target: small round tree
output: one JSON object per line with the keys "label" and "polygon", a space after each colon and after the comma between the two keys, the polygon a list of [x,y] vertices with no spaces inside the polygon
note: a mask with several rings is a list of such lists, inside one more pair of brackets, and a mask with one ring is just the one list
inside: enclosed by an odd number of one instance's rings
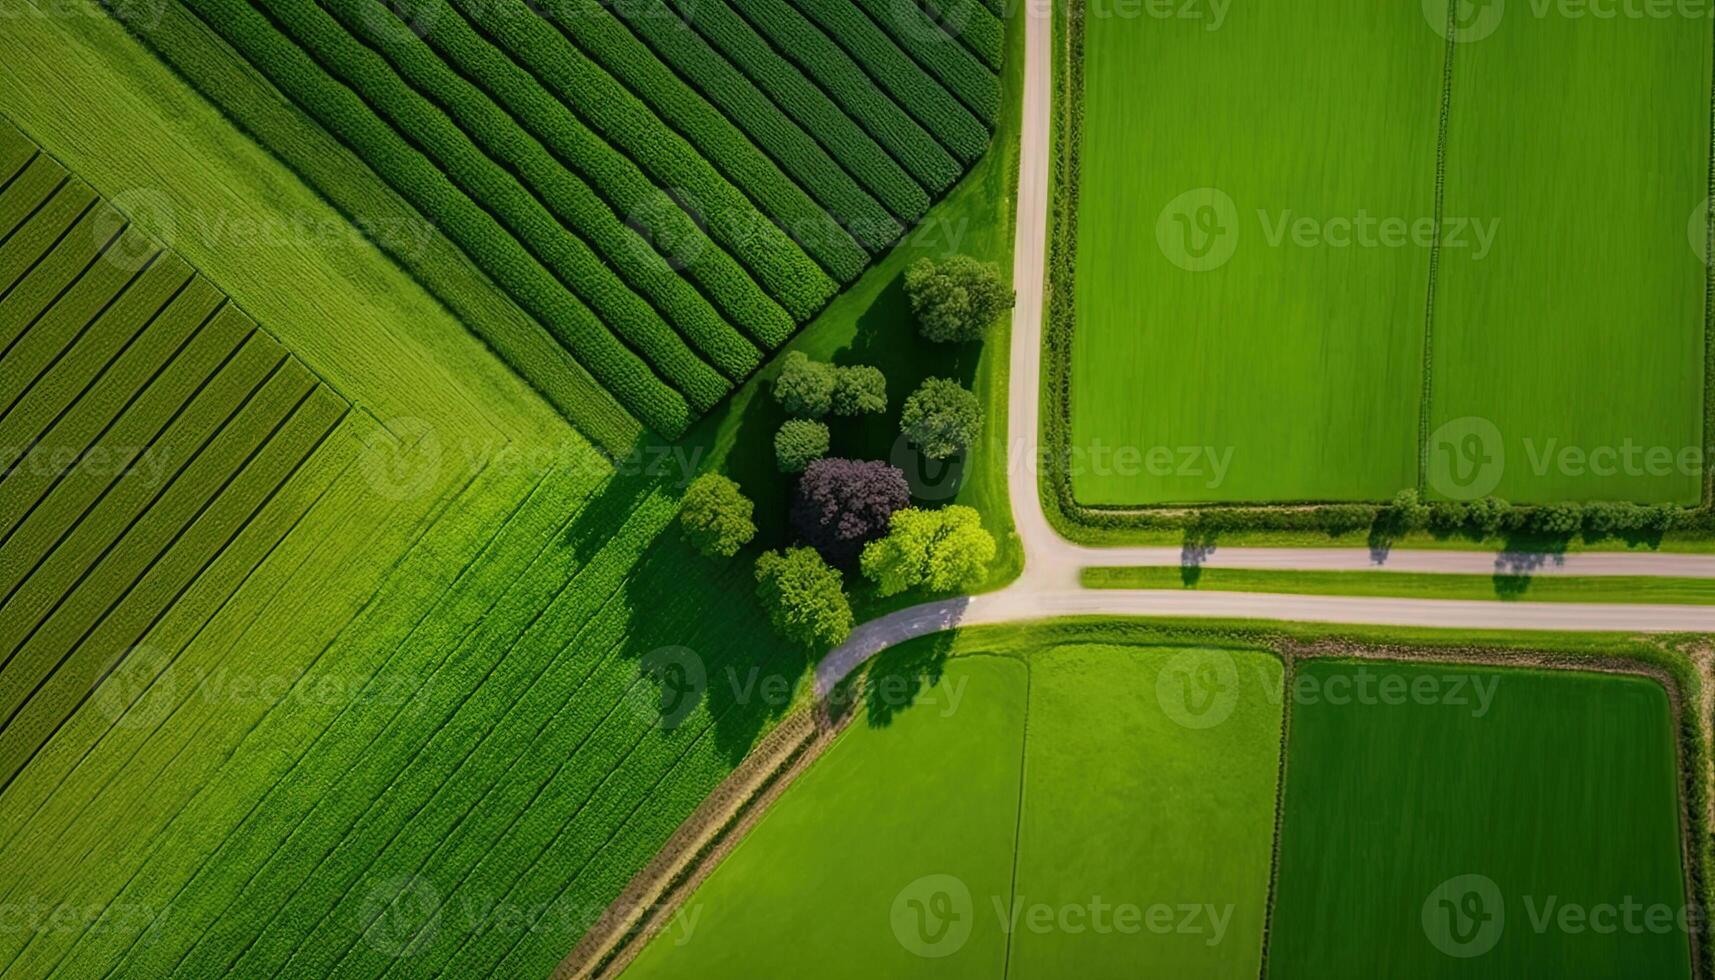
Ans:
{"label": "small round tree", "polygon": [[773,386],[774,397],[788,415],[800,418],[820,418],[830,410],[835,383],[835,371],[830,364],[813,361],[800,351],[794,351],[787,354]]}
{"label": "small round tree", "polygon": [[843,588],[842,576],[810,548],[794,547],[781,552],[771,551],[761,555],[756,564],[757,594],[775,629],[789,640],[810,648],[830,648],[844,641],[853,627],[853,615]]}
{"label": "small round tree", "polygon": [[754,504],[742,494],[737,483],[717,473],[705,473],[690,484],[681,502],[679,520],[687,541],[701,554],[711,557],[731,557],[756,534],[756,528],[753,522]]}
{"label": "small round tree", "polygon": [[836,367],[834,385],[831,397],[831,408],[835,415],[846,416],[884,412],[887,406],[886,380],[880,369],[867,365]]}
{"label": "small round tree", "polygon": [[922,335],[933,342],[961,343],[980,339],[998,316],[1014,304],[1014,292],[1006,286],[997,266],[992,263],[982,263],[968,256],[957,255],[938,264],[928,259],[920,259],[909,268],[905,277],[905,288]]}
{"label": "small round tree", "polygon": [[931,459],[944,459],[958,454],[973,444],[980,434],[982,422],[982,411],[975,395],[951,379],[929,378],[906,400],[901,419],[902,429],[909,441]]}
{"label": "small round tree", "polygon": [[830,434],[827,426],[819,421],[804,419],[789,419],[778,430],[774,440],[774,447],[777,466],[781,473],[792,474],[801,473],[811,462],[823,458],[829,450]]}
{"label": "small round tree", "polygon": [[811,462],[800,479],[789,515],[793,529],[832,564],[847,569],[855,563],[864,545],[887,532],[891,515],[909,504],[909,486],[902,470],[885,463],[832,458]]}
{"label": "small round tree", "polygon": [[919,586],[938,593],[972,590],[981,585],[987,574],[987,566],[994,558],[998,547],[992,535],[981,526],[979,513],[968,506],[954,505],[938,510],[903,509],[893,514],[888,535],[867,545],[862,553],[861,566],[864,575],[876,583],[881,596],[890,596]]}

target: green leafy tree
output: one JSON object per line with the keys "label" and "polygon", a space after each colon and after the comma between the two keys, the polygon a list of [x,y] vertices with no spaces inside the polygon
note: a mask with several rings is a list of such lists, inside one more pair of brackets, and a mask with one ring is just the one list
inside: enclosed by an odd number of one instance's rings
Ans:
{"label": "green leafy tree", "polygon": [[893,513],[888,536],[867,544],[860,559],[863,573],[876,584],[881,595],[890,596],[920,586],[933,593],[969,591],[983,584],[998,548],[992,535],[981,526],[979,512],[967,506],[954,505],[938,510],[906,509]]}
{"label": "green leafy tree", "polygon": [[1538,506],[1530,513],[1529,528],[1534,533],[1548,536],[1563,537],[1573,535],[1581,528],[1583,521],[1583,509],[1580,504],[1573,502],[1565,502]]}
{"label": "green leafy tree", "polygon": [[792,547],[783,552],[771,551],[763,554],[756,563],[757,594],[777,631],[789,640],[810,648],[832,648],[845,640],[853,627],[853,615],[844,590],[840,573],[825,562],[815,550],[807,547]]}
{"label": "green leafy tree", "polygon": [[976,396],[951,379],[929,378],[906,400],[902,415],[902,429],[909,441],[931,459],[941,459],[956,455],[974,443],[981,433],[982,411]]}
{"label": "green leafy tree", "polygon": [[905,288],[922,335],[933,342],[962,343],[980,339],[999,315],[1013,306],[1016,297],[1004,281],[997,266],[992,263],[982,263],[968,256],[958,255],[939,263],[921,258],[906,271]]}
{"label": "green leafy tree", "polygon": [[1416,489],[1406,489],[1399,492],[1385,510],[1383,521],[1388,528],[1396,533],[1403,533],[1420,530],[1428,525],[1431,515],[1431,508],[1421,502]]}
{"label": "green leafy tree", "polygon": [[774,397],[788,415],[800,418],[819,418],[827,414],[832,405],[836,374],[832,365],[814,361],[800,351],[794,351],[787,354],[773,386]]}
{"label": "green leafy tree", "polygon": [[754,504],[742,494],[738,484],[726,477],[715,473],[707,473],[695,479],[689,486],[680,504],[679,519],[687,541],[701,554],[711,557],[731,557],[756,534],[756,527],[753,522]]}
{"label": "green leafy tree", "polygon": [[827,454],[830,444],[829,428],[823,422],[806,419],[789,419],[779,429],[773,441],[778,470],[782,473],[793,474],[802,472],[812,462],[822,458]]}
{"label": "green leafy tree", "polygon": [[1484,537],[1492,536],[1510,528],[1515,518],[1512,506],[1503,499],[1493,496],[1488,496],[1470,503],[1468,521],[1470,527]]}
{"label": "green leafy tree", "polygon": [[880,369],[867,365],[841,366],[835,369],[834,385],[831,395],[831,407],[834,414],[842,416],[851,416],[885,411],[887,406],[886,380]]}

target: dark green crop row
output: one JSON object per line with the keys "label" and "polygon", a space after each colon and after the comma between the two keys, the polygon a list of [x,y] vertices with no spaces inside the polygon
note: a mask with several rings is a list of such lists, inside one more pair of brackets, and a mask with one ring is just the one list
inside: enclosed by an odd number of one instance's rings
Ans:
{"label": "dark green crop row", "polygon": [[938,81],[916,63],[851,0],[789,0],[793,5],[837,42],[868,74],[927,129],[937,134],[950,151],[968,166],[985,153],[992,125],[974,115]]}
{"label": "dark green crop row", "polygon": [[1004,43],[1004,28],[1000,20],[992,14],[982,0],[922,0],[925,10],[933,19],[956,37],[991,70],[998,73],[1001,68]]}
{"label": "dark green crop row", "polygon": [[580,297],[614,333],[626,339],[698,412],[708,410],[730,391],[731,384],[701,359],[649,304],[625,286],[584,241],[569,233],[515,177],[480,152],[449,118],[429,105],[396,75],[381,58],[362,46],[322,9],[301,0],[263,0],[262,5],[282,33],[289,35],[326,70],[352,89],[367,105],[439,165],[466,194],[492,214],[571,291]]}
{"label": "dark green crop row", "polygon": [[[426,8],[422,34],[445,63],[488,94],[565,165],[580,173],[617,213],[683,269],[721,310],[729,322],[743,329],[767,350],[782,344],[796,328],[792,317],[725,251],[715,244],[682,207],[648,181],[635,163],[614,150],[525,71],[477,35],[468,24],[442,0],[437,0]],[[794,255],[799,268],[792,271],[819,276],[821,272],[783,236],[779,244]],[[416,34],[404,31],[409,45],[416,45]]]}
{"label": "dark green crop row", "polygon": [[[786,174],[815,198],[871,255],[882,253],[903,231],[903,227],[805,132],[702,38],[656,0],[624,0],[608,10],[624,22],[660,59],[729,119]],[[575,0],[574,16],[592,17],[601,0]]]}
{"label": "dark green crop row", "polygon": [[540,143],[519,130],[517,122],[443,62],[401,21],[393,20],[391,10],[376,0],[321,0],[352,31],[378,51],[409,84],[431,100],[488,154],[525,182],[567,227],[599,250],[602,262],[652,305],[705,358],[733,380],[745,377],[760,364],[760,352],[732,326],[632,228],[625,226],[606,203],[578,175],[556,161]]}
{"label": "dark green crop row", "polygon": [[[931,133],[884,93],[842,49],[783,0],[733,0],[733,9],[755,29],[770,39],[776,49],[824,89],[933,195],[945,190],[960,177],[961,167]],[[695,3],[699,8],[712,2],[725,7],[724,0],[678,0],[682,11],[685,3]]]}
{"label": "dark green crop row", "polygon": [[[541,0],[533,5],[582,50],[652,108],[668,125],[681,134],[807,251],[842,285],[855,281],[868,265],[869,255],[858,241],[770,160],[746,136],[676,75],[620,21],[594,0]],[[454,0],[468,14],[473,8],[484,7],[483,16],[504,19],[529,16],[520,0]],[[746,215],[734,214],[713,219],[747,221]]]}
{"label": "dark green crop row", "polygon": [[[709,236],[742,261],[796,322],[808,322],[837,291],[837,285],[811,257],[693,147],[628,90],[545,21],[520,8],[497,13],[493,3],[453,1],[463,15],[435,21],[426,36],[444,55],[457,61],[471,27],[489,42],[503,50],[555,99],[569,109],[661,185],[670,188],[699,219]],[[793,204],[784,200],[776,211],[788,214]],[[769,343],[778,347],[789,331]],[[746,324],[761,330],[764,324]]]}
{"label": "dark green crop row", "polygon": [[726,4],[717,0],[679,0],[675,7],[700,34],[831,154],[903,224],[915,223],[929,207],[929,198],[921,186],[879,145],[816,85],[807,80],[796,66],[783,58]]}
{"label": "dark green crop row", "polygon": [[414,207],[437,218],[443,231],[545,326],[640,420],[663,435],[675,436],[686,429],[691,414],[683,397],[663,383],[635,353],[629,350],[484,211],[451,184],[450,180],[371,112],[357,96],[331,79],[305,53],[285,40],[255,8],[242,0],[186,0],[193,10],[278,88],[361,157]]}
{"label": "dark green crop row", "polygon": [[1000,95],[999,79],[961,44],[949,35],[912,0],[855,0],[909,55],[931,73],[986,125],[992,128],[998,119]]}

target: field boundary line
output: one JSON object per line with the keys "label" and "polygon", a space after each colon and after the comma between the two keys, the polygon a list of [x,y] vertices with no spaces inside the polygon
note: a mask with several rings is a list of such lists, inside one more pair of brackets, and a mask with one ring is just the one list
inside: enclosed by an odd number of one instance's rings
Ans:
{"label": "field boundary line", "polygon": [[1260,942],[1259,980],[1267,980],[1269,969],[1269,950],[1274,935],[1273,922],[1277,899],[1281,849],[1284,827],[1284,811],[1293,702],[1291,695],[1296,676],[1296,664],[1295,659],[1275,650],[1283,666],[1281,731],[1279,738],[1270,862]]}
{"label": "field boundary line", "polygon": [[1428,261],[1427,285],[1420,366],[1422,387],[1419,411],[1417,490],[1426,490],[1430,450],[1429,442],[1433,400],[1434,350],[1434,332],[1440,256],[1440,242],[1444,210],[1446,168],[1457,41],[1457,15],[1459,4],[1449,3],[1433,178],[1432,231]]}
{"label": "field boundary line", "polygon": [[[1715,328],[1715,211],[1705,208],[1705,234],[1703,255],[1705,287],[1703,328],[1704,360],[1702,403],[1702,430],[1699,441],[1707,448],[1710,444],[1711,433],[1715,431],[1715,335],[1711,335]],[[1711,66],[1709,154],[1706,202],[1715,202],[1715,65]],[[1700,505],[1706,511],[1715,508],[1715,468],[1705,461]],[[1715,30],[1712,30],[1711,45],[1715,49]]]}
{"label": "field boundary line", "polygon": [[[1032,692],[1033,670],[1029,657],[1021,657],[1025,673],[1024,711],[1021,726],[1020,749],[1020,764],[1015,809],[1015,817],[1009,887],[1008,921],[1015,921],[1013,914],[1018,898],[1018,876],[1022,835],[1022,823],[1025,810],[1029,738],[1030,709],[1032,704]],[[1006,933],[1002,980],[1009,980],[1012,950],[1012,940],[1016,930],[1008,928]]]}

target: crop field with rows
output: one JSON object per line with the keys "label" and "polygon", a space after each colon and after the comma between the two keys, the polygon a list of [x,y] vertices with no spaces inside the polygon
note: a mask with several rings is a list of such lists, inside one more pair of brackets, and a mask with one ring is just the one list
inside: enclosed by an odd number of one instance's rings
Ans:
{"label": "crop field with rows", "polygon": [[[372,0],[175,0],[159,12],[115,4],[112,11],[207,96],[360,222],[411,212],[431,222],[514,309],[511,316],[484,315],[471,325],[493,349],[580,425],[584,411],[565,374],[586,375],[641,424],[672,438],[708,411],[900,238],[981,154],[998,119],[1001,21],[976,2],[936,18],[912,4],[851,4],[832,17],[819,0],[609,4],[588,0],[526,5],[519,0],[418,0],[396,5]],[[386,189],[372,204],[331,161],[313,158],[254,89],[263,79]],[[400,257],[426,287],[454,308],[475,304],[462,277],[417,257]]]}

